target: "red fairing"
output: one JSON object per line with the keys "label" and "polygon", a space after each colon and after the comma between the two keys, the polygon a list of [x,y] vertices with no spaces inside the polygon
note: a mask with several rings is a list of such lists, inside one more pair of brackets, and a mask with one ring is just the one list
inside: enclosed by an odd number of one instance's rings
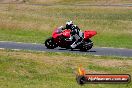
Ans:
{"label": "red fairing", "polygon": [[66,37],[66,38],[70,38],[70,32],[72,31],[68,30],[64,30],[63,32],[57,29],[56,28],[52,35],[53,38],[57,38],[57,37],[62,35]]}
{"label": "red fairing", "polygon": [[86,30],[88,31],[84,31],[84,39],[88,39],[92,37],[97,34],[97,32],[93,30]]}
{"label": "red fairing", "polygon": [[61,32],[56,28],[52,34],[53,39],[54,38],[56,38],[64,33]]}
{"label": "red fairing", "polygon": [[65,38],[70,38],[70,32],[72,31],[68,30],[64,30],[63,32],[63,36],[67,37]]}
{"label": "red fairing", "polygon": [[[66,38],[70,38],[70,32],[72,31],[68,30],[64,30],[63,32],[57,29],[56,28],[52,35],[52,36],[55,40],[57,37],[62,35],[66,37]],[[97,34],[97,32],[93,30],[86,30],[88,31],[84,31],[84,39],[86,40],[92,37]]]}

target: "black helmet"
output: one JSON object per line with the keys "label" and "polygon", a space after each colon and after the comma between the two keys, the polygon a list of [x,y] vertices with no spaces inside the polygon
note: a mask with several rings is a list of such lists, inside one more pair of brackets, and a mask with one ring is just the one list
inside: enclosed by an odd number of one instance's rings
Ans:
{"label": "black helmet", "polygon": [[67,21],[66,23],[66,27],[67,29],[71,29],[72,25],[73,25],[73,21]]}

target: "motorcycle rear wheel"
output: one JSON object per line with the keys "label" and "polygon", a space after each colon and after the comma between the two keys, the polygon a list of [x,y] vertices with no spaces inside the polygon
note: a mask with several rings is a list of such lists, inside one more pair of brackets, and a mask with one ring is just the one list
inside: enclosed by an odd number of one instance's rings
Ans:
{"label": "motorcycle rear wheel", "polygon": [[86,51],[91,49],[93,45],[93,43],[83,42],[83,43],[80,48],[80,52],[81,51],[87,52]]}

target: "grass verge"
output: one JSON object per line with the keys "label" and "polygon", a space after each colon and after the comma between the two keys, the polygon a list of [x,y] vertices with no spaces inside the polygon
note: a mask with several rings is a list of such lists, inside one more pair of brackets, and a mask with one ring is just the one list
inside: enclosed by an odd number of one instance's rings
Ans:
{"label": "grass verge", "polygon": [[123,4],[132,3],[132,1],[130,0],[47,0],[49,1],[45,0],[24,0],[27,2],[31,3],[44,4],[61,4],[59,3],[64,4]]}
{"label": "grass verge", "polygon": [[92,84],[81,86],[77,84],[75,80],[75,76],[74,72],[75,72],[77,67],[81,64],[83,65],[83,67],[87,69],[87,73],[111,73],[115,74],[122,73],[127,73],[131,75],[132,75],[132,58],[128,58],[108,57],[97,57],[85,55],[80,56],[79,54],[59,53],[47,53],[49,52],[41,53],[37,52],[21,51],[4,50],[0,50],[0,87],[3,88],[50,88],[63,88],[61,87],[68,88],[112,88],[114,87],[119,88],[123,87],[124,88],[130,88],[132,87],[132,83],[126,84]]}

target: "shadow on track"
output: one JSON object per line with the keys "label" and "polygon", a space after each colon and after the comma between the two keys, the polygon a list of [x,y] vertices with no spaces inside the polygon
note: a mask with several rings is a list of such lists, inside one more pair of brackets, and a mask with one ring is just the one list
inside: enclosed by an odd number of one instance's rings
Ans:
{"label": "shadow on track", "polygon": [[80,49],[74,49],[72,50],[64,48],[60,48],[62,49],[57,49],[61,51],[62,50],[73,51],[86,52],[97,52],[95,50],[83,51],[78,50]]}

